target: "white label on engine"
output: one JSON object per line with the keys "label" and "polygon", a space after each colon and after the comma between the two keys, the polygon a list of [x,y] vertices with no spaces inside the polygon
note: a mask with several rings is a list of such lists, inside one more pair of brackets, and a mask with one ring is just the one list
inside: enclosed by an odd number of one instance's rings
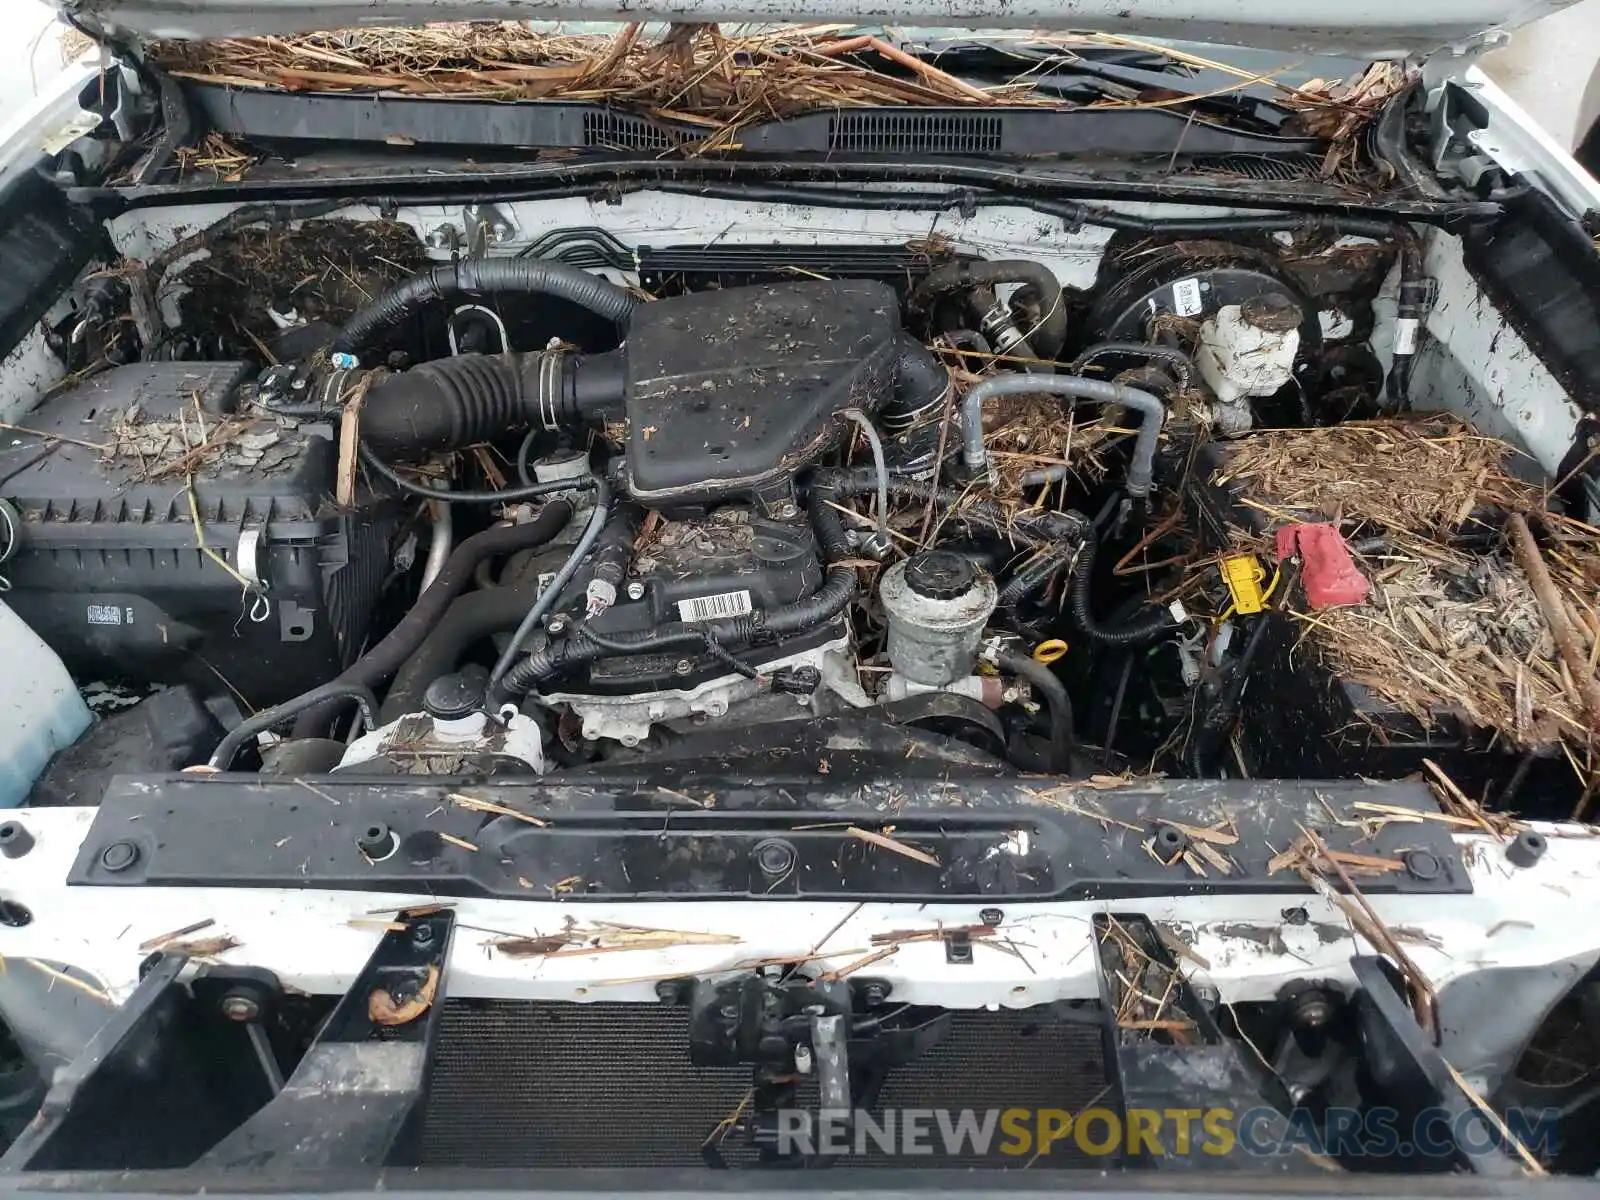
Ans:
{"label": "white label on engine", "polygon": [[1173,286],[1174,313],[1182,317],[1190,317],[1203,313],[1204,305],[1200,281],[1196,277],[1177,282]]}
{"label": "white label on engine", "polygon": [[745,615],[754,612],[750,590],[740,590],[732,592],[688,599],[678,601],[680,619],[686,622],[706,621],[721,618]]}
{"label": "white label on engine", "polygon": [[1420,323],[1415,317],[1397,320],[1395,334],[1394,355],[1399,356],[1410,356],[1416,353]]}
{"label": "white label on engine", "polygon": [[90,604],[86,610],[88,624],[95,625],[123,625],[123,614],[121,606],[115,605],[100,605]]}

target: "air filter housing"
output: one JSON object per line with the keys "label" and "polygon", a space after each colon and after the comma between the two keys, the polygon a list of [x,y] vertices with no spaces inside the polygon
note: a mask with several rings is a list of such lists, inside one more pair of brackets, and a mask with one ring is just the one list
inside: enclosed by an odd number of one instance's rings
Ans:
{"label": "air filter housing", "polygon": [[846,431],[837,414],[851,406],[870,411],[882,405],[893,386],[896,339],[900,327],[898,298],[888,285],[868,279],[765,285],[689,294],[636,307],[625,346],[629,490],[637,500],[658,505],[695,505],[740,495],[772,500],[792,494],[794,476],[838,444]]}

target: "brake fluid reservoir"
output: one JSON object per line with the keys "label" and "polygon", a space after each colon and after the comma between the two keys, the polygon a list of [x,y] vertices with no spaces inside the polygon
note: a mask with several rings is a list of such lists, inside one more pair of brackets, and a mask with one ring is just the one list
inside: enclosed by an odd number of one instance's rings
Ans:
{"label": "brake fluid reservoir", "polygon": [[1225,306],[1202,325],[1197,362],[1202,375],[1218,399],[1217,418],[1221,432],[1229,437],[1248,432],[1254,422],[1249,399],[1272,396],[1291,382],[1300,345],[1300,329],[1304,315],[1298,304],[1285,295],[1271,292],[1236,305]]}
{"label": "brake fluid reservoir", "polygon": [[922,552],[888,569],[880,584],[880,595],[888,620],[888,655],[895,672],[916,683],[939,688],[972,675],[983,630],[997,603],[998,591],[994,580],[961,555],[940,551]]}
{"label": "brake fluid reservoir", "polygon": [[0,600],[0,660],[5,661],[11,681],[0,692],[0,808],[22,805],[38,776],[56,752],[72,744],[90,725],[93,717],[60,659],[4,602]]}

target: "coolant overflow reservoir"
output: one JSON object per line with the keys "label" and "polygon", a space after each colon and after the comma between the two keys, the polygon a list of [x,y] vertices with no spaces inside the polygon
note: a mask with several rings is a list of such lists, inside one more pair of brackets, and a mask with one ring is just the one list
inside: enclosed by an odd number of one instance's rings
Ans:
{"label": "coolant overflow reservoir", "polygon": [[545,768],[541,734],[535,721],[519,713],[506,721],[492,720],[483,710],[487,674],[477,667],[433,679],[424,693],[421,713],[410,714],[368,733],[351,744],[338,769],[383,769],[409,774],[450,774],[543,773]]}
{"label": "coolant overflow reservoir", "polygon": [[888,654],[895,671],[911,681],[931,687],[942,687],[972,675],[983,630],[997,604],[997,586],[992,578],[961,555],[942,551],[921,552],[887,570],[880,584],[880,595],[888,620]]}

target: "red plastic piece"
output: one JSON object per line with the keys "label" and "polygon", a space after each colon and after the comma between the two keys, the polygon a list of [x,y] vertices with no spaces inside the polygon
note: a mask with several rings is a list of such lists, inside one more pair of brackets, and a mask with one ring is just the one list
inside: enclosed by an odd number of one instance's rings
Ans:
{"label": "red plastic piece", "polygon": [[1303,561],[1302,582],[1311,608],[1318,611],[1334,607],[1360,604],[1366,600],[1371,590],[1370,581],[1361,573],[1336,527],[1329,523],[1287,525],[1276,531],[1277,554],[1280,562],[1298,555]]}

